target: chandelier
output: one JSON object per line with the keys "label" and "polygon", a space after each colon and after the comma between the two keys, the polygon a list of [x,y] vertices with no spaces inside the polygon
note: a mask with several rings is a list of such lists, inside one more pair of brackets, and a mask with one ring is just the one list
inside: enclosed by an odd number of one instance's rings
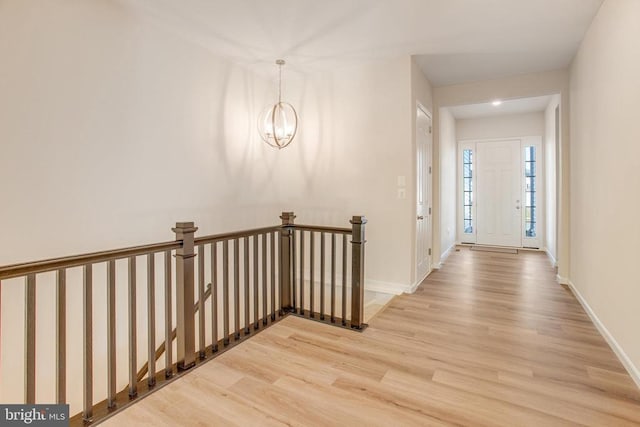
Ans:
{"label": "chandelier", "polygon": [[258,122],[258,130],[262,139],[268,144],[275,148],[281,149],[289,145],[293,140],[296,134],[298,118],[296,111],[292,105],[282,101],[282,66],[285,65],[285,61],[281,59],[275,61],[279,68],[278,102],[266,109],[260,116]]}

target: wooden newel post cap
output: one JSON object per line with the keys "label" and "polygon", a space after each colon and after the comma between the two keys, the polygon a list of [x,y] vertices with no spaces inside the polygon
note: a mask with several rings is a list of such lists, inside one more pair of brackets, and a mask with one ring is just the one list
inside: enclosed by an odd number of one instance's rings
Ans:
{"label": "wooden newel post cap", "polygon": [[172,228],[172,231],[179,235],[191,234],[195,233],[198,229],[198,227],[195,227],[194,222],[176,222],[176,227]]}
{"label": "wooden newel post cap", "polygon": [[350,219],[350,223],[353,224],[366,224],[367,222],[367,220],[365,216],[353,216],[351,221]]}
{"label": "wooden newel post cap", "polygon": [[282,225],[292,225],[294,224],[295,214],[292,212],[282,212],[282,214],[280,217],[282,220]]}

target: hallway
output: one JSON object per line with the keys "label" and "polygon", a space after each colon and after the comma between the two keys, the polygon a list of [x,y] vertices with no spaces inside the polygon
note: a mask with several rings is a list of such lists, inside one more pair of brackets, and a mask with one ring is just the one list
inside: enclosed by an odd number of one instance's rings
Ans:
{"label": "hallway", "polygon": [[505,425],[530,425],[543,426],[580,424],[598,426],[640,425],[640,392],[568,289],[556,284],[554,270],[543,253],[522,251],[518,255],[475,251],[463,248],[449,256],[443,268],[431,274],[414,294],[395,297],[387,307],[370,321],[369,329],[360,334],[291,316],[106,421],[106,425],[319,425]]}

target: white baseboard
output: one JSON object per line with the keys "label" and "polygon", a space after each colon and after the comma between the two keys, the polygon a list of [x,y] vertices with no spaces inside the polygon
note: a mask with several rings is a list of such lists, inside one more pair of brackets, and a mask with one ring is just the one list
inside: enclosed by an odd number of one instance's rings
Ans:
{"label": "white baseboard", "polygon": [[440,261],[438,264],[431,266],[435,269],[440,269],[443,265],[446,260],[449,256],[456,246],[456,245],[455,241],[451,246],[442,253],[440,257]]}
{"label": "white baseboard", "polygon": [[367,279],[365,283],[365,290],[384,293],[396,295],[400,295],[404,293],[413,293],[419,284],[409,285],[398,283],[380,281]]}
{"label": "white baseboard", "polygon": [[[383,293],[394,295],[400,295],[404,293],[412,293],[418,285],[410,285],[406,284],[382,281],[369,279],[365,277],[365,290],[374,292]],[[342,274],[336,274],[336,288],[342,288]],[[327,274],[324,285],[326,289],[331,286],[331,280],[329,275]],[[319,273],[316,273],[314,284],[316,288],[320,287],[321,283],[318,277]],[[305,283],[308,285],[310,281],[308,273],[305,276]],[[346,288],[350,291],[351,287],[351,281],[348,279]]]}
{"label": "white baseboard", "polygon": [[557,267],[557,261],[555,258],[545,246],[544,251],[547,255],[551,262],[553,267]]}
{"label": "white baseboard", "polygon": [[556,275],[556,280],[557,280],[559,284],[564,285],[570,285],[570,281],[568,278],[558,275]]}
{"label": "white baseboard", "polygon": [[607,342],[631,377],[637,386],[640,388],[640,369],[638,369],[627,355],[623,349],[594,312],[572,282],[568,280],[568,286],[596,327]]}

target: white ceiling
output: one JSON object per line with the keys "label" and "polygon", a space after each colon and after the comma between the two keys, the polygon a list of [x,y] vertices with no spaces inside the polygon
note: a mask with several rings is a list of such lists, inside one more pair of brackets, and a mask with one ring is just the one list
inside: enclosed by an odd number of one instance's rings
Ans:
{"label": "white ceiling", "polygon": [[337,63],[403,55],[416,55],[416,60],[431,82],[436,86],[495,78],[518,74],[562,68],[569,64],[588,26],[603,0],[302,0],[119,0],[126,6],[132,6],[171,30],[213,51],[245,64],[273,64],[274,59],[282,57],[300,70],[333,66]]}
{"label": "white ceiling", "polygon": [[451,107],[447,107],[456,119],[467,119],[502,115],[531,113],[544,111],[551,101],[552,96],[544,96],[524,98],[508,100],[503,100],[500,105],[494,106],[491,102],[487,103],[464,105]]}

